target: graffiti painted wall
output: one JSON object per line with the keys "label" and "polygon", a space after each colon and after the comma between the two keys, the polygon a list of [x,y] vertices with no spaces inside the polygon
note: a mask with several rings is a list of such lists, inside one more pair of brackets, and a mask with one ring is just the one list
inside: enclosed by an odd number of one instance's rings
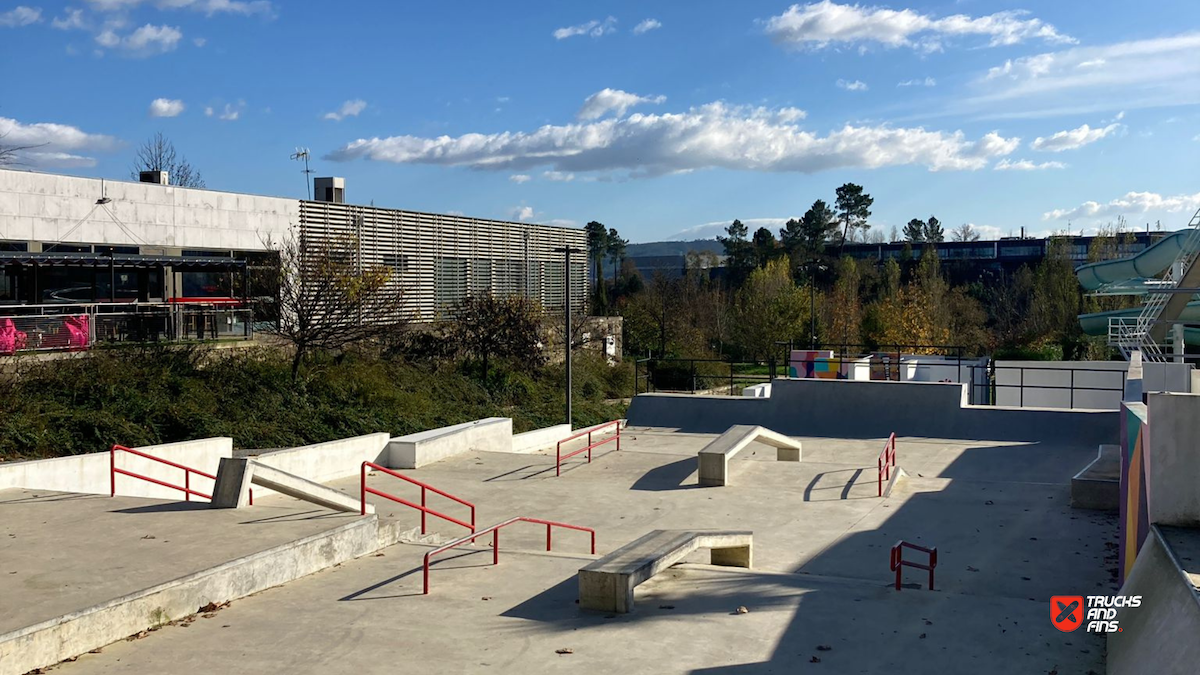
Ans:
{"label": "graffiti painted wall", "polygon": [[1119,565],[1119,579],[1122,584],[1132,568],[1137,555],[1149,532],[1148,496],[1147,492],[1148,430],[1148,418],[1145,403],[1122,403],[1121,418],[1120,528]]}

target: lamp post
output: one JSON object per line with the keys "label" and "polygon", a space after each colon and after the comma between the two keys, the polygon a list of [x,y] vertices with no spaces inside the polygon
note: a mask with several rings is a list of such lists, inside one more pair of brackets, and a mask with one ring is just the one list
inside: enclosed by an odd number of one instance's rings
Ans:
{"label": "lamp post", "polygon": [[820,262],[818,258],[813,258],[808,263],[808,267],[810,291],[810,350],[817,350],[817,342],[815,308],[815,277],[816,271],[826,269]]}
{"label": "lamp post", "polygon": [[566,381],[566,424],[572,425],[572,337],[571,284],[571,253],[583,253],[584,249],[568,246],[554,248],[553,252],[564,254],[564,276],[565,280],[564,297],[565,316],[564,333]]}

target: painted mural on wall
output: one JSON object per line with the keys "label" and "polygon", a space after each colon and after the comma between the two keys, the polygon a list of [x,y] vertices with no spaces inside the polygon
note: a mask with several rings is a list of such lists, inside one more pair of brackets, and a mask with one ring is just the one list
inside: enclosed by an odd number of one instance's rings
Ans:
{"label": "painted mural on wall", "polygon": [[1148,419],[1146,406],[1142,403],[1122,403],[1121,418],[1120,528],[1119,565],[1119,583],[1124,583],[1149,532],[1147,480],[1148,440]]}

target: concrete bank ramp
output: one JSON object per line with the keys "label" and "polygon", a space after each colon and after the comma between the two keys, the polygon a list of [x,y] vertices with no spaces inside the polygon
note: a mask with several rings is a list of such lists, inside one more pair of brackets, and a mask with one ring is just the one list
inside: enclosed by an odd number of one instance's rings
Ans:
{"label": "concrete bank ramp", "polygon": [[1118,609],[1117,618],[1121,631],[1107,633],[1108,675],[1142,675],[1149,672],[1158,675],[1194,675],[1200,668],[1200,595],[1196,587],[1200,582],[1200,529],[1153,526],[1120,593],[1125,596],[1141,595],[1140,607]]}

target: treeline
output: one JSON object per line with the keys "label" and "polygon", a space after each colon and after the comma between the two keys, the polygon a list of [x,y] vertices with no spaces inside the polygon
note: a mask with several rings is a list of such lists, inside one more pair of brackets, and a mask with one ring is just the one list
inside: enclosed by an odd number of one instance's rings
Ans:
{"label": "treeline", "polygon": [[[934,244],[945,240],[945,230],[936,216],[911,219],[900,234],[907,243],[900,257],[882,262],[857,260],[840,254],[844,242],[867,239],[873,198],[856,184],[839,186],[832,204],[817,199],[800,218],[788,220],[777,234],[763,227],[752,234],[736,219],[720,238],[726,257],[720,271],[715,253],[690,252],[682,277],[641,279],[632,265],[624,265],[597,286],[594,311],[623,316],[626,354],[692,358],[713,357],[763,361],[782,353],[778,343],[815,344],[852,354],[895,345],[925,346],[911,351],[934,353],[958,346],[967,355],[995,354],[1029,358],[1104,359],[1112,357],[1102,338],[1087,338],[1079,327],[1078,314],[1124,307],[1127,300],[1084,298],[1074,274],[1069,237],[1052,237],[1043,261],[1011,271],[987,270],[966,261],[941,261]],[[1102,230],[1089,249],[1090,261],[1120,256],[1132,238],[1121,221]],[[955,241],[974,241],[979,236],[968,224],[951,230]]]}

